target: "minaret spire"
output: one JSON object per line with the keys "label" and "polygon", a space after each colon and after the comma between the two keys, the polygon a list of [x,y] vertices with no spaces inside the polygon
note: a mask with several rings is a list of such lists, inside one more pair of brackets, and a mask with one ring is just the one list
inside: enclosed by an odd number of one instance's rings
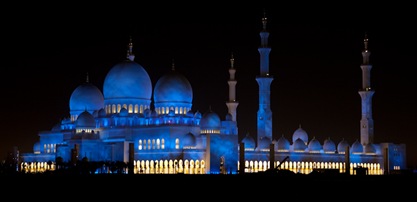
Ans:
{"label": "minaret spire", "polygon": [[89,73],[87,71],[86,76],[86,83],[89,83]]}
{"label": "minaret spire", "polygon": [[266,31],[267,20],[265,8],[264,10],[263,16],[262,20],[263,30]]}
{"label": "minaret spire", "polygon": [[172,71],[175,71],[175,62],[173,58],[172,61]]}
{"label": "minaret spire", "polygon": [[359,93],[361,97],[361,104],[362,106],[360,123],[361,143],[364,147],[368,144],[372,144],[374,140],[374,122],[372,116],[372,99],[374,92],[371,87],[371,81],[370,77],[372,66],[369,62],[369,58],[371,54],[368,47],[369,43],[368,35],[365,32],[364,43],[364,50],[362,51],[363,61],[362,65],[360,66],[362,70],[362,87]]}
{"label": "minaret spire", "polygon": [[236,121],[237,116],[236,111],[237,107],[239,103],[236,100],[236,86],[237,82],[235,78],[235,74],[236,70],[234,67],[234,60],[233,53],[231,53],[230,63],[229,74],[230,76],[228,81],[229,89],[229,99],[226,103],[226,104],[228,108],[228,113],[232,115],[232,121]]}
{"label": "minaret spire", "polygon": [[265,11],[262,20],[262,31],[260,32],[261,44],[258,50],[260,57],[260,75],[256,77],[259,87],[259,106],[257,114],[257,138],[259,143],[262,137],[267,137],[272,141],[272,112],[270,108],[270,87],[273,80],[273,77],[269,75],[269,56],[271,49],[268,44],[269,33],[266,28],[267,20]]}
{"label": "minaret spire", "polygon": [[135,55],[133,53],[133,46],[132,37],[130,36],[129,42],[128,44],[127,57],[130,61],[134,61]]}

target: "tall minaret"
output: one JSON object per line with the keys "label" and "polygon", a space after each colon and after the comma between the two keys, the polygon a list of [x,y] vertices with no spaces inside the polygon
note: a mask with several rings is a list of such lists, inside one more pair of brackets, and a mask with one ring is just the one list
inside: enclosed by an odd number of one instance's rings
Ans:
{"label": "tall minaret", "polygon": [[267,19],[265,13],[262,19],[263,28],[260,34],[261,42],[261,46],[257,49],[260,54],[260,75],[256,77],[259,87],[259,108],[257,114],[257,143],[263,137],[268,137],[272,141],[272,112],[270,108],[270,87],[272,80],[273,82],[273,77],[269,75],[269,54],[271,50],[268,46],[268,41],[269,33],[266,29]]}
{"label": "tall minaret", "polygon": [[233,55],[232,53],[230,60],[231,65],[229,69],[229,73],[230,77],[228,81],[229,89],[229,99],[226,103],[226,104],[228,108],[228,113],[232,115],[232,121],[235,121],[236,123],[236,110],[239,103],[236,100],[236,84],[237,82],[235,78],[235,73],[236,71],[234,67],[234,60]]}
{"label": "tall minaret", "polygon": [[374,92],[371,88],[371,84],[370,75],[372,66],[369,62],[369,58],[371,53],[368,49],[368,37],[365,33],[364,44],[364,50],[362,51],[363,61],[362,65],[360,66],[362,70],[362,88],[359,92],[361,99],[362,110],[361,114],[360,127],[360,131],[361,137],[360,135],[361,144],[364,146],[368,144],[372,144],[374,139],[374,125],[372,115],[372,97]]}

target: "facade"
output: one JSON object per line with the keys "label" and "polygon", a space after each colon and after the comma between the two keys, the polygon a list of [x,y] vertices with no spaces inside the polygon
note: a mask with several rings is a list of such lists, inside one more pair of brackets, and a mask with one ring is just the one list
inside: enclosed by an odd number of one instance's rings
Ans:
{"label": "facade", "polygon": [[69,117],[59,122],[49,131],[39,131],[39,141],[33,145],[33,153],[20,153],[20,168],[30,172],[40,172],[49,169],[56,169],[59,161],[74,163],[80,161],[101,162],[99,172],[112,172],[104,166],[108,162],[124,162],[133,166],[132,173],[174,173],[197,174],[262,172],[273,168],[285,169],[307,174],[315,170],[334,170],[353,173],[359,168],[366,168],[369,174],[378,175],[406,168],[406,144],[374,143],[374,125],[372,117],[372,98],[374,91],[371,86],[370,73],[372,66],[369,62],[368,37],[364,39],[363,63],[359,66],[362,70],[362,89],[358,92],[362,102],[362,117],[360,121],[360,131],[359,140],[351,144],[343,140],[337,143],[330,139],[321,142],[315,138],[311,139],[301,126],[294,132],[291,141],[285,138],[273,139],[272,122],[272,112],[270,106],[270,86],[273,81],[273,76],[269,74],[269,54],[271,50],[268,44],[267,17],[262,18],[261,44],[258,49],[260,56],[260,73],[256,78],[259,88],[259,106],[257,114],[257,139],[247,135],[241,142],[238,137],[239,132],[236,118],[238,103],[236,99],[236,81],[233,55],[230,60],[229,77],[229,97],[227,103],[228,113],[223,119],[213,110],[192,111],[193,97],[193,88],[186,78],[172,66],[171,71],[162,76],[153,87],[146,69],[135,61],[132,39],[128,45],[126,59],[114,65],[106,75],[102,91],[88,81],[88,75],[85,83],[81,84],[73,91],[69,101]]}

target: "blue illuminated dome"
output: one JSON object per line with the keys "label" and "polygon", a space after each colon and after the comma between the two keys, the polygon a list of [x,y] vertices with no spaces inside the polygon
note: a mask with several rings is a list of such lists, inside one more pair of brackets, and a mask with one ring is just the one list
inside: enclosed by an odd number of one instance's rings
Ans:
{"label": "blue illuminated dome", "polygon": [[366,144],[364,149],[365,153],[370,154],[375,154],[376,152],[375,146],[372,144]]}
{"label": "blue illuminated dome", "polygon": [[189,82],[183,75],[179,73],[175,70],[173,70],[168,73],[160,78],[157,82],[155,86],[154,92],[154,96],[155,108],[166,107],[181,107],[187,110],[182,112],[182,114],[186,114],[187,111],[191,108],[193,97],[193,93],[192,88]]}
{"label": "blue illuminated dome", "polygon": [[104,107],[104,98],[102,92],[94,85],[90,83],[86,82],[86,83],[80,85],[75,89],[71,95],[69,103],[70,107],[70,114],[73,115],[77,115],[81,113],[86,110],[92,113],[96,110],[98,110]]}
{"label": "blue illuminated dome", "polygon": [[363,151],[363,145],[357,140],[352,144],[351,151],[353,153],[362,153]]}
{"label": "blue illuminated dome", "polygon": [[262,150],[266,150],[265,149],[269,150],[269,147],[271,143],[271,139],[265,136],[261,137],[258,144],[258,148]]}
{"label": "blue illuminated dome", "polygon": [[283,136],[282,136],[276,141],[275,145],[275,149],[279,151],[289,151],[290,147],[290,142]]}
{"label": "blue illuminated dome", "polygon": [[106,112],[105,112],[104,108],[103,108],[99,110],[98,113],[98,117],[105,117],[106,116]]}
{"label": "blue illuminated dome", "polygon": [[202,129],[219,129],[221,126],[221,122],[220,118],[217,113],[214,112],[210,110],[208,112],[204,113],[204,114],[200,122],[200,125]]}
{"label": "blue illuminated dome", "polygon": [[184,137],[182,141],[183,147],[195,147],[196,145],[196,137],[190,132],[188,133],[184,136]]}
{"label": "blue illuminated dome", "polygon": [[306,151],[304,150],[308,147],[307,146],[304,141],[300,138],[299,138],[295,140],[293,144],[293,147],[294,151],[299,151],[297,152]]}
{"label": "blue illuminated dome", "polygon": [[248,133],[245,138],[242,141],[243,144],[244,142],[244,148],[247,149],[254,149],[255,147],[255,141],[253,137],[251,137]]}
{"label": "blue illuminated dome", "polygon": [[293,142],[295,142],[295,140],[299,139],[299,138],[304,141],[305,144],[309,143],[308,142],[308,136],[307,132],[303,129],[301,128],[301,124],[298,129],[293,133],[293,137],[292,138]]}
{"label": "blue illuminated dome", "polygon": [[148,74],[144,68],[139,64],[133,61],[129,60],[125,60],[113,66],[113,67],[107,74],[105,78],[103,88],[104,98],[106,101],[114,99],[120,99],[124,100],[129,99],[133,99],[150,100],[152,95],[152,85],[151,80]]}
{"label": "blue illuminated dome", "polygon": [[320,151],[322,148],[322,146],[318,140],[314,137],[313,138],[309,143],[308,146],[309,151],[312,152],[320,152]]}
{"label": "blue illuminated dome", "polygon": [[201,112],[197,111],[194,115],[195,118],[200,119],[202,118],[202,116]]}
{"label": "blue illuminated dome", "polygon": [[339,143],[337,147],[338,154],[339,153],[344,153],[346,152],[346,148],[349,147],[350,149],[350,146],[348,142],[344,139],[342,139]]}
{"label": "blue illuminated dome", "polygon": [[335,153],[336,151],[336,146],[334,142],[329,138],[324,141],[323,148],[324,152],[329,153]]}
{"label": "blue illuminated dome", "polygon": [[83,111],[78,117],[76,121],[76,127],[79,128],[95,128],[96,126],[95,118],[94,118],[92,114],[91,114],[87,111]]}

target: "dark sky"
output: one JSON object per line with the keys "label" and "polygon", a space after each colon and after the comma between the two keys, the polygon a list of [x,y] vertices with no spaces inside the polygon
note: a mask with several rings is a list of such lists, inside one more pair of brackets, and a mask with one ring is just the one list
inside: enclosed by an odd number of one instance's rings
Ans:
{"label": "dark sky", "polygon": [[21,152],[31,152],[33,144],[38,140],[38,132],[51,129],[61,119],[69,116],[69,99],[73,90],[85,80],[87,71],[91,82],[101,89],[105,76],[112,66],[125,58],[129,36],[133,37],[135,60],[147,70],[154,84],[160,76],[169,71],[173,59],[177,70],[188,78],[194,90],[193,110],[203,112],[211,108],[224,118],[227,110],[225,102],[228,98],[228,73],[230,54],[234,54],[237,81],[238,121],[240,137],[249,134],[256,137],[256,114],[258,107],[258,86],[255,78],[259,73],[259,54],[257,49],[260,43],[261,18],[265,9],[268,19],[269,43],[272,50],[270,56],[270,74],[275,77],[270,89],[273,115],[273,137],[284,135],[289,140],[300,124],[307,131],[310,139],[316,137],[321,143],[329,137],[337,143],[343,139],[351,143],[360,138],[359,131],[361,101],[358,91],[361,87],[361,66],[364,34],[368,33],[370,44],[372,70],[371,83],[375,92],[373,99],[373,115],[375,123],[375,142],[406,143],[408,166],[417,167],[417,134],[413,128],[417,120],[415,69],[416,45],[413,16],[404,10],[389,10],[360,7],[344,11],[338,6],[328,9],[300,9],[266,5],[241,8],[235,7],[218,8],[201,6],[156,8],[125,6],[108,7],[104,9],[96,7],[58,6],[53,9],[10,8],[15,12],[2,13],[1,67],[3,77],[1,81],[2,107],[0,145],[0,157],[5,155],[14,146],[18,146]]}

